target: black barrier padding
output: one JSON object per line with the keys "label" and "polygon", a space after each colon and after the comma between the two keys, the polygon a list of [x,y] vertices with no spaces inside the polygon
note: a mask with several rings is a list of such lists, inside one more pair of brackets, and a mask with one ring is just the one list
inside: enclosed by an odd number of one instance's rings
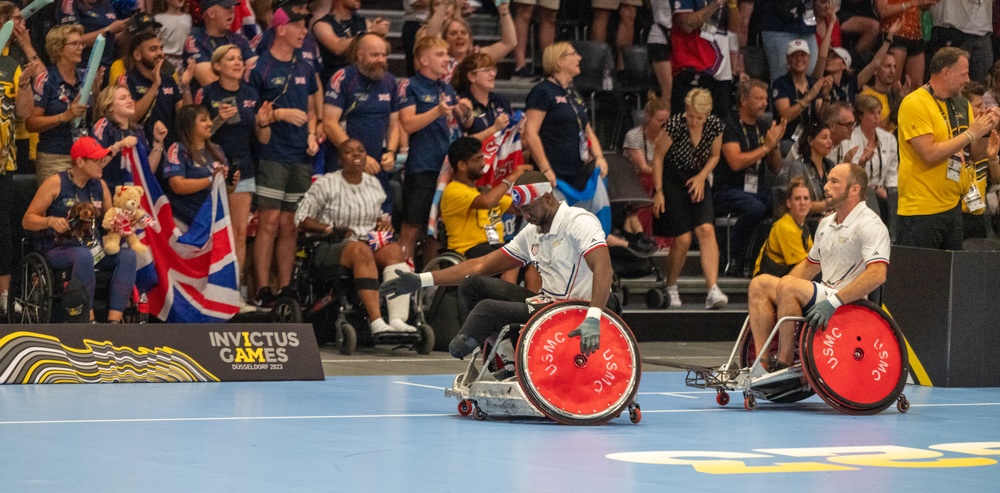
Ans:
{"label": "black barrier padding", "polygon": [[0,383],[79,383],[322,380],[324,376],[313,328],[306,324],[178,324],[132,325],[110,324],[47,324],[43,325],[0,325],[0,374],[7,375]]}
{"label": "black barrier padding", "polygon": [[[996,337],[1000,318],[1000,305],[997,301],[1000,290],[1000,252],[978,252],[942,251],[894,246],[883,296],[885,305],[899,326],[934,386],[951,387],[1000,387],[1000,372],[996,372],[996,362],[1000,360],[1000,338]],[[911,369],[917,366],[911,360]]]}

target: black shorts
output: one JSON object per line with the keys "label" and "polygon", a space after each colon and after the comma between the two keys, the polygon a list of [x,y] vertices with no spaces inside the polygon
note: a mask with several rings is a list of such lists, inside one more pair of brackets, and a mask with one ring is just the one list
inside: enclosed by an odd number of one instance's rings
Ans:
{"label": "black shorts", "polygon": [[668,237],[676,237],[692,231],[698,226],[708,223],[714,224],[714,210],[712,204],[711,188],[706,181],[703,200],[697,203],[692,203],[685,185],[686,181],[676,171],[664,169],[663,190],[665,202],[665,212],[661,214],[659,218],[654,219],[653,225],[654,235]]}
{"label": "black shorts", "polygon": [[650,63],[669,62],[672,52],[671,46],[668,44],[648,44],[647,46],[648,56]]}
{"label": "black shorts", "polygon": [[431,207],[436,190],[439,172],[427,172],[411,175],[405,175],[403,189],[404,213],[403,222],[412,226],[427,227]]}
{"label": "black shorts", "polygon": [[[926,42],[922,39],[919,40],[903,38],[899,36],[895,36],[890,46],[890,49],[897,48],[902,48],[906,50],[908,58],[909,57],[926,52]],[[901,66],[905,60],[903,61],[896,62]]]}

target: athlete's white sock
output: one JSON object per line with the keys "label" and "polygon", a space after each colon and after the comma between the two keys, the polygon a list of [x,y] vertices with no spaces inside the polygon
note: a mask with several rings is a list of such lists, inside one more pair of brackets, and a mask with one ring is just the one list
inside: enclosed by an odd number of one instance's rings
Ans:
{"label": "athlete's white sock", "polygon": [[[386,300],[388,314],[387,318],[391,321],[397,319],[405,321],[409,318],[410,304],[411,295],[400,295],[395,298]],[[397,269],[406,272],[413,272],[408,263],[403,262],[387,266],[383,270],[383,282],[399,277],[395,272]]]}

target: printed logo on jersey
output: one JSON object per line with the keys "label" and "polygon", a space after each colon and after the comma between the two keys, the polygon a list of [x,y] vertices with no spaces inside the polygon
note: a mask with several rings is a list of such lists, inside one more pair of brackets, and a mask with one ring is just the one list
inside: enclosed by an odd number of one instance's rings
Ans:
{"label": "printed logo on jersey", "polygon": [[387,93],[383,94],[379,94],[378,97],[378,101],[381,102],[391,102],[391,95]]}
{"label": "printed logo on jersey", "polygon": [[257,103],[253,100],[244,100],[242,103],[242,107],[245,108],[250,109],[254,109]]}
{"label": "printed logo on jersey", "polygon": [[172,87],[162,87],[162,91],[163,95],[173,95],[174,93],[174,88]]}
{"label": "printed logo on jersey", "polygon": [[101,118],[95,125],[93,129],[93,137],[99,141],[103,139],[103,134],[107,127],[108,122],[107,118]]}
{"label": "printed logo on jersey", "polygon": [[294,77],[294,83],[297,85],[305,85],[306,83],[306,77],[304,76],[298,76]]}
{"label": "printed logo on jersey", "polygon": [[35,101],[42,101],[42,94],[45,86],[47,82],[48,74],[48,70],[40,74],[36,79],[34,85]]}
{"label": "printed logo on jersey", "polygon": [[331,78],[329,86],[331,91],[334,93],[333,96],[334,97],[341,92],[341,85],[344,79],[345,75],[345,69],[338,70]]}
{"label": "printed logo on jersey", "polygon": [[562,103],[563,104],[568,104],[567,98],[564,96],[556,96],[555,101],[556,104]]}

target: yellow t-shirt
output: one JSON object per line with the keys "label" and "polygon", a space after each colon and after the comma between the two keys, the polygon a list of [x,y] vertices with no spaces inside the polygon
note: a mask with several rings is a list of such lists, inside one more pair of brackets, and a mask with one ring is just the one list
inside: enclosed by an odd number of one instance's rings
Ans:
{"label": "yellow t-shirt", "polygon": [[17,97],[21,73],[21,67],[11,57],[3,57],[0,61],[0,90],[2,94],[3,103],[0,109],[0,155],[0,174],[11,172],[17,170],[15,136],[15,110],[16,106],[15,101]]}
{"label": "yellow t-shirt", "polygon": [[956,110],[962,117],[955,120],[962,121],[967,114],[969,124],[974,121],[969,103],[957,108],[933,97],[925,88],[921,87],[913,91],[903,99],[899,111],[899,191],[898,214],[902,216],[928,215],[941,213],[952,209],[957,205],[963,194],[961,181],[947,179],[949,156],[935,163],[924,163],[909,142],[911,138],[931,133],[935,142],[943,142],[966,130],[965,125],[953,130],[948,119],[941,115],[944,110],[949,115]]}
{"label": "yellow t-shirt", "polygon": [[802,229],[787,212],[774,223],[768,237],[757,258],[754,270],[754,276],[759,272],[763,255],[767,255],[773,261],[780,265],[793,266],[805,259],[813,245],[813,238],[808,234],[805,247],[802,241]]}
{"label": "yellow t-shirt", "polygon": [[512,205],[512,198],[508,195],[504,195],[497,206],[492,209],[471,209],[472,202],[481,194],[475,187],[471,187],[453,179],[444,189],[440,202],[441,219],[445,226],[448,248],[462,254],[474,246],[488,242],[485,227],[491,224],[496,228],[498,236],[502,240],[504,233],[501,216]]}
{"label": "yellow t-shirt", "polygon": [[115,60],[112,64],[109,69],[108,78],[112,83],[119,80],[119,78],[125,74],[127,70],[123,58],[120,58]]}

